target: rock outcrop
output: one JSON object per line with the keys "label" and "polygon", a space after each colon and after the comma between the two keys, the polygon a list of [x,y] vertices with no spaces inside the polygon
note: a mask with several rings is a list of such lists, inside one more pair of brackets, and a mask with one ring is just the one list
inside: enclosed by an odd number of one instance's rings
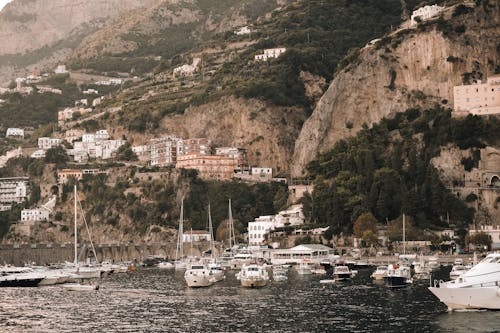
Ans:
{"label": "rock outcrop", "polygon": [[401,29],[378,41],[370,44],[360,50],[357,59],[352,60],[351,64],[337,74],[327,91],[319,101],[312,115],[305,123],[296,144],[293,158],[292,175],[299,176],[303,174],[306,165],[320,153],[329,149],[340,139],[354,135],[362,128],[363,124],[369,125],[412,107],[427,107],[439,103],[450,107],[453,100],[453,86],[461,84],[470,78],[484,78],[494,73],[499,63],[498,40],[500,33],[500,11],[498,2],[482,1],[477,7],[469,9],[470,13],[463,15],[456,15],[452,18],[455,8],[449,8],[444,14],[444,18],[439,18],[413,29]]}

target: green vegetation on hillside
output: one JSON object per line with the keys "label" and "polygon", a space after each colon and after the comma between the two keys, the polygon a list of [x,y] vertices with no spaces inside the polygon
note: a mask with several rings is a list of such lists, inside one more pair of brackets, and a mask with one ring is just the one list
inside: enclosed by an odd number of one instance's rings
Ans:
{"label": "green vegetation on hillside", "polygon": [[[254,97],[264,99],[278,105],[293,105],[310,106],[310,102],[306,96],[304,87],[299,77],[300,71],[307,71],[325,78],[331,80],[339,63],[348,53],[350,49],[362,46],[369,41],[382,35],[400,23],[401,7],[400,0],[373,0],[369,1],[357,0],[334,0],[330,1],[312,0],[310,1],[299,1],[273,14],[272,18],[260,25],[256,26],[257,31],[251,36],[259,41],[232,61],[224,64],[223,68],[214,79],[217,84],[221,84],[232,91],[249,98]],[[288,51],[277,59],[272,59],[266,62],[254,62],[254,55],[263,52],[263,48],[286,47]],[[237,38],[231,35],[229,41]]]}
{"label": "green vegetation on hillside", "polygon": [[[152,225],[177,227],[180,210],[179,190],[185,191],[184,208],[184,215],[186,222],[185,228],[206,229],[207,225],[207,206],[210,201],[214,228],[218,227],[228,216],[228,199],[232,197],[233,216],[242,232],[246,227],[248,222],[260,215],[274,214],[285,206],[288,196],[287,186],[278,183],[264,184],[248,184],[237,182],[227,182],[205,181],[198,178],[195,170],[179,170],[179,177],[176,181],[170,172],[165,173],[167,179],[158,179],[140,182],[136,180],[132,183],[123,179],[119,179],[113,184],[108,183],[105,175],[84,177],[80,189],[85,195],[84,209],[87,215],[88,220],[94,223],[104,223],[123,228],[124,218],[133,221],[134,230],[127,231],[143,233]],[[62,201],[67,200],[73,186],[71,182],[63,186],[62,193]],[[131,178],[135,172],[131,171]]]}
{"label": "green vegetation on hillside", "polygon": [[333,149],[321,155],[308,165],[308,171],[315,180],[315,188],[312,197],[306,197],[304,202],[310,213],[311,220],[323,225],[330,225],[334,233],[344,232],[351,233],[356,219],[362,214],[368,212],[373,214],[380,223],[397,218],[403,213],[413,218],[415,227],[422,229],[446,227],[445,217],[449,215],[450,220],[463,228],[472,222],[473,210],[448,190],[441,181],[437,171],[430,162],[431,158],[438,155],[441,147],[449,143],[455,144],[462,149],[475,149],[500,143],[500,119],[493,117],[489,118],[474,116],[459,119],[451,118],[451,111],[437,108],[422,112],[417,109],[411,109],[404,113],[398,113],[394,119],[385,119],[371,129],[365,128],[355,137],[337,142]]}

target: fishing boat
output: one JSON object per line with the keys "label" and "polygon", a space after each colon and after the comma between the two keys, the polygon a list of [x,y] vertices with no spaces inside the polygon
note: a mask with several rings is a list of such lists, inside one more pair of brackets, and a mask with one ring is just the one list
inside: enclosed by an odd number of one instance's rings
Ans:
{"label": "fishing boat", "polygon": [[392,288],[402,288],[408,285],[413,283],[413,280],[411,276],[411,271],[410,267],[403,265],[396,264],[392,264],[387,266],[387,273],[384,277],[384,282],[387,287]]}
{"label": "fishing boat", "polygon": [[63,288],[67,290],[74,291],[92,291],[99,290],[99,284],[90,283],[86,284],[81,283],[67,283],[59,285]]}
{"label": "fishing boat", "polygon": [[215,279],[208,268],[202,264],[193,264],[186,269],[184,276],[187,285],[192,288],[207,287],[212,285],[215,281]]}
{"label": "fishing boat", "polygon": [[500,253],[493,253],[488,255],[476,265],[453,281],[446,282],[438,281],[434,281],[434,285],[428,288],[432,293],[448,306],[449,311],[465,309],[481,309],[500,310]]}
{"label": "fishing boat", "polygon": [[248,265],[243,265],[242,269],[236,276],[239,281],[243,287],[253,288],[266,286],[269,280],[269,276],[267,271],[264,266],[253,264]]}

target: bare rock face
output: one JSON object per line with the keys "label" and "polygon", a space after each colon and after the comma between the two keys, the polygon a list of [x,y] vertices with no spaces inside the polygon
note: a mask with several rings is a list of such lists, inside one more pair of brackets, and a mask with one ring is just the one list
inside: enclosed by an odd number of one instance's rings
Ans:
{"label": "bare rock face", "polygon": [[214,144],[219,147],[224,146],[247,147],[249,160],[252,165],[259,165],[265,167],[271,167],[279,173],[286,173],[289,169],[289,158],[293,150],[294,143],[305,117],[303,110],[296,108],[287,108],[272,106],[257,100],[248,100],[230,96],[204,105],[188,108],[183,115],[168,116],[163,120],[161,127],[165,132],[184,137],[206,137],[211,138]]}
{"label": "bare rock face", "polygon": [[[390,117],[411,107],[428,107],[438,103],[451,107],[453,99],[453,86],[462,84],[465,77],[473,74],[484,78],[494,73],[500,57],[497,47],[498,37],[500,33],[500,11],[498,2],[490,2],[473,9],[472,13],[454,19],[449,32],[446,35],[433,24],[422,29],[402,30],[360,50],[359,57],[343,70],[336,75],[329,88],[318,103],[312,115],[305,123],[296,143],[291,170],[293,176],[303,175],[305,167],[317,154],[332,148],[333,144],[339,140],[356,134],[365,123],[369,126],[385,117]],[[455,29],[462,24],[466,32],[456,33]],[[452,8],[444,15],[451,16]]]}
{"label": "bare rock face", "polygon": [[67,0],[14,0],[3,9],[0,14],[0,55],[22,53],[39,49],[45,46],[49,46],[70,36],[75,33],[85,25],[93,25],[105,19],[116,16],[126,11],[146,5],[154,0],[87,0],[83,1]]}

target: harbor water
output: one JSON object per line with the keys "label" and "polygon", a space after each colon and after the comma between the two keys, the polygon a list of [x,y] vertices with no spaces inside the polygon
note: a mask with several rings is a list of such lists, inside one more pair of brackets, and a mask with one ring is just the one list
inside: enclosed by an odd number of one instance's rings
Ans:
{"label": "harbor water", "polygon": [[[320,276],[300,276],[291,268],[288,281],[280,282],[270,282],[266,287],[258,289],[245,289],[240,286],[234,275],[235,271],[227,272],[227,279],[205,289],[190,289],[186,287],[182,272],[153,269],[144,269],[138,271],[112,275],[102,280],[98,291],[73,292],[57,287],[21,288],[2,288],[0,302],[0,332],[223,332],[498,332],[500,328],[500,312],[489,311],[448,313],[445,307],[427,290],[428,280],[418,281],[405,289],[389,290],[382,285],[373,283],[369,276],[372,270],[361,270],[351,283],[320,284]],[[434,278],[444,278],[447,272],[443,268]]]}

